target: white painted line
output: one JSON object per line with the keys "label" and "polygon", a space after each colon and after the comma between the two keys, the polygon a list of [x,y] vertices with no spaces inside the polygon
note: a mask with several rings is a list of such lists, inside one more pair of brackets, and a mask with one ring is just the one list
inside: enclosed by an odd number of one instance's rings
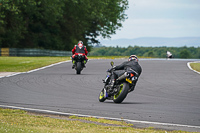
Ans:
{"label": "white painted line", "polygon": [[14,106],[0,105],[0,107],[7,108],[15,109],[19,109],[29,111],[34,111],[40,113],[48,113],[60,115],[76,116],[83,117],[92,117],[100,119],[107,119],[111,120],[124,121],[136,123],[149,124],[159,125],[168,126],[180,127],[195,128],[200,129],[200,126],[184,125],[179,124],[165,123],[156,122],[144,121],[135,120],[125,119],[118,118],[106,117],[97,116],[87,115],[79,114],[67,113],[54,111],[48,110],[37,109],[29,108],[20,107]]}
{"label": "white painted line", "polygon": [[41,70],[47,68],[60,64],[68,62],[71,62],[71,60],[67,60],[67,61],[60,62],[46,66],[39,68],[35,69],[25,72],[21,72],[8,75],[0,77],[1,78],[5,77],[9,77],[14,76],[20,74],[29,73]]}
{"label": "white painted line", "polygon": [[191,68],[190,63],[200,63],[200,61],[195,61],[197,62],[188,62],[187,65],[189,69],[199,74],[200,74],[200,72],[197,71]]}
{"label": "white painted line", "polygon": [[70,62],[70,60],[66,61],[60,62],[53,64],[43,67],[37,69],[31,70],[25,73],[29,73],[33,72],[47,68],[60,64],[68,62]]}

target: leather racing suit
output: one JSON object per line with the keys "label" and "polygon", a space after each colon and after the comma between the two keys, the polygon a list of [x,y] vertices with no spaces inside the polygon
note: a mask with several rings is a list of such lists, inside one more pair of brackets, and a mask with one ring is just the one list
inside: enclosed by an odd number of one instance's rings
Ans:
{"label": "leather racing suit", "polygon": [[133,91],[135,86],[142,71],[142,69],[137,60],[132,60],[130,61],[126,61],[119,65],[114,67],[113,76],[114,80],[115,80],[126,72],[130,70],[131,69],[135,71],[136,72],[137,80],[134,81],[134,86],[131,91]]}
{"label": "leather racing suit", "polygon": [[75,62],[75,56],[81,53],[82,54],[85,56],[84,65],[85,65],[88,59],[87,56],[88,52],[86,48],[87,47],[82,44],[80,42],[77,46],[76,44],[72,50],[72,55],[73,53],[72,58],[72,62],[74,66]]}

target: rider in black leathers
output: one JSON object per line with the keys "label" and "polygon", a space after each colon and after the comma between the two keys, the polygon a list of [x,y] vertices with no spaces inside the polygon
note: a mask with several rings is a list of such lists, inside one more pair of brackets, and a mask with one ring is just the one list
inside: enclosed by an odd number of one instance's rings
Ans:
{"label": "rider in black leathers", "polygon": [[137,78],[134,82],[134,88],[133,86],[131,91],[133,91],[139,77],[142,71],[142,69],[138,62],[138,59],[136,55],[131,55],[128,60],[129,61],[126,61],[121,64],[110,69],[107,71],[111,71],[111,69],[112,69],[114,70],[113,75],[114,81],[112,81],[112,87],[113,85],[112,89],[113,89],[115,84],[116,84],[118,78],[124,74],[131,69],[134,70]]}

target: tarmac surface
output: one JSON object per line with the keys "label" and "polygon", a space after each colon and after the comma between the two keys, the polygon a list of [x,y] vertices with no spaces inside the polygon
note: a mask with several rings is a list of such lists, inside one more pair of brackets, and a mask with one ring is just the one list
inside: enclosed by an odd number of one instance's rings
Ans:
{"label": "tarmac surface", "polygon": [[[60,113],[64,115],[76,114],[89,116],[104,117],[111,119],[124,120],[134,124],[137,127],[152,127],[170,130],[200,131],[200,75],[190,70],[187,66],[187,62],[194,61],[192,60],[151,60],[141,59],[139,62],[143,70],[135,89],[133,92],[129,93],[125,100],[120,104],[116,104],[111,101],[107,100],[103,103],[98,101],[98,96],[103,86],[102,79],[106,78],[106,71],[110,66],[110,60],[90,60],[86,65],[87,67],[82,71],[81,75],[76,75],[75,70],[71,69],[71,62],[66,62],[36,71],[19,74],[20,73],[8,73],[6,74],[14,74],[14,76],[9,76],[3,77],[6,73],[2,73],[0,75],[4,75],[0,78],[0,107],[16,108],[20,107],[21,109],[44,112]],[[124,61],[124,59],[113,60],[117,66]]]}

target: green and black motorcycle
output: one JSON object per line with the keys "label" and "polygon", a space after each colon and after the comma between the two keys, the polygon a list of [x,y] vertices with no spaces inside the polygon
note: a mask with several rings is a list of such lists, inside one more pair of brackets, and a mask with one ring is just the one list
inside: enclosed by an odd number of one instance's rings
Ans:
{"label": "green and black motorcycle", "polygon": [[[134,90],[135,85],[137,78],[137,73],[133,70],[131,69],[127,72],[126,72],[117,79],[116,78],[116,82],[113,89],[112,84],[113,78],[112,80],[113,69],[111,69],[111,71],[106,71],[109,73],[103,81],[104,85],[104,87],[101,91],[99,95],[99,100],[100,102],[104,102],[107,98],[107,100],[112,100],[116,103],[121,103],[126,97],[128,93]],[[112,68],[113,68],[114,62],[109,63],[111,64]]]}

